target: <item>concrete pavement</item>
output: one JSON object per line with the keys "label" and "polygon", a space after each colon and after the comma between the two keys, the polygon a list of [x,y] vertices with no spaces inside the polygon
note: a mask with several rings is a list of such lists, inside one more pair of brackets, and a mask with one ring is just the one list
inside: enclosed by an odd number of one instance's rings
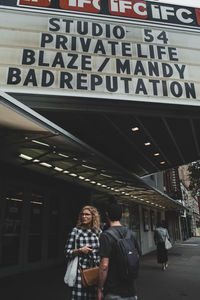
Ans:
{"label": "concrete pavement", "polygon": [[184,242],[176,244],[169,252],[169,266],[166,271],[162,271],[160,265],[156,261],[156,253],[152,253],[145,256],[142,259],[140,275],[138,279],[138,292],[139,300],[196,300],[200,299],[200,238],[192,238]]}
{"label": "concrete pavement", "polygon": [[[200,299],[200,238],[192,238],[184,242],[176,244],[169,252],[169,268],[165,271],[161,271],[161,267],[157,264],[155,252],[144,256],[141,260],[140,276],[137,281],[139,300],[196,300]],[[63,282],[65,267],[61,266],[62,267],[51,268],[39,271],[34,271],[27,273],[5,278],[0,280],[0,300],[69,300],[67,287]]]}

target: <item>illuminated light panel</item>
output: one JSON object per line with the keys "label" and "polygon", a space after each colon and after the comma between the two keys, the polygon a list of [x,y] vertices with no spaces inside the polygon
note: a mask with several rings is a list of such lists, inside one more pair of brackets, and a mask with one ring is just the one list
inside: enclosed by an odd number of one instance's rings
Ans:
{"label": "illuminated light panel", "polygon": [[82,176],[77,177],[82,180],[84,180],[86,178]]}
{"label": "illuminated light panel", "polygon": [[43,162],[42,162],[39,164],[45,167],[51,168],[52,166],[53,165]]}
{"label": "illuminated light panel", "polygon": [[91,184],[96,184],[96,182],[95,181],[91,181]]}
{"label": "illuminated light panel", "polygon": [[23,202],[23,200],[21,199],[16,198],[12,198],[6,197],[6,200],[9,200],[19,202]]}
{"label": "illuminated light panel", "polygon": [[45,146],[49,147],[51,146],[47,144],[36,140],[32,140],[33,143],[39,144]]}
{"label": "illuminated light panel", "polygon": [[148,146],[152,144],[149,142],[144,143],[145,146]]}
{"label": "illuminated light panel", "polygon": [[70,173],[69,175],[73,177],[77,177],[78,175],[74,173]]}
{"label": "illuminated light panel", "polygon": [[91,180],[87,178],[85,180],[86,182],[90,182]]}
{"label": "illuminated light panel", "polygon": [[33,204],[36,204],[40,205],[44,204],[41,202],[33,201],[29,201]]}
{"label": "illuminated light panel", "polygon": [[134,132],[139,131],[139,127],[134,127],[130,129],[133,131]]}
{"label": "illuminated light panel", "polygon": [[99,186],[103,185],[102,184],[98,182],[97,185]]}
{"label": "illuminated light panel", "polygon": [[58,153],[58,155],[65,158],[69,158],[70,157],[66,155],[61,153]]}
{"label": "illuminated light panel", "polygon": [[83,167],[94,170],[98,170],[96,168],[83,164],[82,165]]}
{"label": "illuminated light panel", "polygon": [[32,160],[32,157],[28,156],[24,154],[20,154],[19,157],[24,159],[27,160]]}
{"label": "illuminated light panel", "polygon": [[36,159],[34,159],[33,162],[36,163],[40,162],[40,160]]}
{"label": "illuminated light panel", "polygon": [[154,156],[159,156],[161,154],[157,152],[158,153],[154,153]]}
{"label": "illuminated light panel", "polygon": [[67,170],[63,171],[63,173],[67,174],[71,173]]}
{"label": "illuminated light panel", "polygon": [[63,172],[63,169],[58,167],[53,168],[57,171],[61,172],[62,170]]}
{"label": "illuminated light panel", "polygon": [[105,177],[112,178],[112,176],[106,174],[100,173],[100,175]]}
{"label": "illuminated light panel", "polygon": [[161,161],[160,164],[162,164],[162,165],[166,163],[165,161]]}

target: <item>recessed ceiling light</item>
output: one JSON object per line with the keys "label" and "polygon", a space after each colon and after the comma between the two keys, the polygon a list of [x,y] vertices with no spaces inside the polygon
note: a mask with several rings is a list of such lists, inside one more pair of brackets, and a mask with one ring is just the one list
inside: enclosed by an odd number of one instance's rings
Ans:
{"label": "recessed ceiling light", "polygon": [[86,182],[90,182],[91,180],[87,178],[85,180]]}
{"label": "recessed ceiling light", "polygon": [[36,163],[40,162],[40,160],[36,159],[34,159],[33,162]]}
{"label": "recessed ceiling light", "polygon": [[27,160],[32,160],[32,157],[28,156],[24,154],[20,154],[19,157]]}
{"label": "recessed ceiling light", "polygon": [[6,200],[10,200],[18,202],[23,202],[23,200],[21,199],[16,198],[12,198],[6,197]]}
{"label": "recessed ceiling light", "polygon": [[69,156],[61,153],[58,153],[58,155],[62,157],[69,158]]}
{"label": "recessed ceiling light", "polygon": [[160,164],[165,164],[166,162],[165,161],[161,161]]}
{"label": "recessed ceiling light", "polygon": [[138,131],[139,129],[139,127],[135,127],[130,130],[134,131]]}
{"label": "recessed ceiling light", "polygon": [[50,168],[52,167],[52,165],[44,162],[41,162],[40,165]]}
{"label": "recessed ceiling light", "polygon": [[152,144],[149,142],[144,143],[145,146],[148,146]]}
{"label": "recessed ceiling light", "polygon": [[161,154],[158,153],[154,153],[154,156],[159,156]]}
{"label": "recessed ceiling light", "polygon": [[33,143],[35,143],[49,147],[51,146],[47,144],[36,140],[32,140]]}
{"label": "recessed ceiling light", "polygon": [[92,167],[88,165],[82,164],[83,167],[94,170],[98,170],[94,167]]}
{"label": "recessed ceiling light", "polygon": [[42,202],[34,201],[29,201],[33,204],[42,205],[43,203]]}
{"label": "recessed ceiling light", "polygon": [[74,173],[70,173],[69,175],[73,177],[77,177],[78,175]]}
{"label": "recessed ceiling light", "polygon": [[112,178],[112,176],[106,174],[100,173],[101,176]]}
{"label": "recessed ceiling light", "polygon": [[64,170],[63,169],[58,167],[54,167],[55,170],[60,172]]}

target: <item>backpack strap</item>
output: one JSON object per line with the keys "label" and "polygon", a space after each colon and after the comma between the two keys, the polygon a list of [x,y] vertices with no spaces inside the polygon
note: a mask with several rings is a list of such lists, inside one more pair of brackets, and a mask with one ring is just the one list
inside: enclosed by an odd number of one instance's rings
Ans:
{"label": "backpack strap", "polygon": [[117,234],[115,230],[111,229],[113,228],[111,227],[105,232],[111,235],[114,239],[118,241],[120,238],[128,238],[128,240],[131,236],[131,231],[128,229],[125,235],[125,236],[121,233],[119,231],[119,235]]}
{"label": "backpack strap", "polygon": [[109,230],[108,230],[104,233],[111,235],[116,241],[119,240],[120,237],[116,234],[117,233],[113,231],[115,230],[110,230],[110,227]]}

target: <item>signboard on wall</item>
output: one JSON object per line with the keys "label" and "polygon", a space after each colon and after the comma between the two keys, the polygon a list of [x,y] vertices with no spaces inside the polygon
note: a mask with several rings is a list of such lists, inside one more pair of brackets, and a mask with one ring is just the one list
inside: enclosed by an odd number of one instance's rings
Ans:
{"label": "signboard on wall", "polygon": [[172,24],[177,24],[181,25],[186,26],[200,27],[200,8],[195,8],[183,6],[173,5],[164,3],[160,3],[152,1],[138,0],[70,0],[0,0],[0,5],[10,5],[18,7],[39,9],[50,10],[56,10],[64,12],[68,11],[85,13],[94,15],[95,14],[105,15],[110,17],[118,17],[128,19],[137,20],[141,20],[165,23]]}
{"label": "signboard on wall", "polygon": [[200,76],[199,59],[200,53],[199,32],[182,30],[176,28],[160,27],[115,21],[109,21],[99,18],[93,19],[85,17],[46,13],[46,14],[15,10],[2,10],[0,21],[1,38],[0,43],[0,88],[7,92],[29,93],[38,94],[89,97],[124,100],[199,105],[200,101]]}

